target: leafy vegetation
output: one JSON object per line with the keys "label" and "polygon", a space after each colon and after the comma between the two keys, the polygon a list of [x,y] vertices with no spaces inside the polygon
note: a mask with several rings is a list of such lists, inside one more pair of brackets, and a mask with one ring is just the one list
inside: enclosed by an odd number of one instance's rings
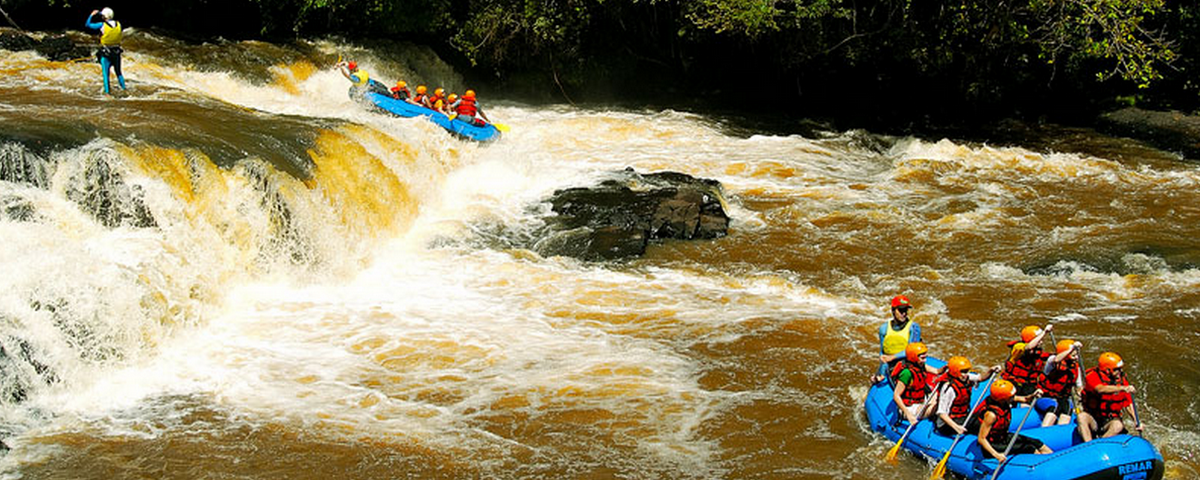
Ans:
{"label": "leafy vegetation", "polygon": [[[476,73],[513,89],[535,90],[546,96],[592,98],[604,91],[621,98],[695,98],[765,111],[795,108],[911,111],[935,114],[1007,115],[1019,110],[1032,114],[1099,106],[1097,99],[1133,98],[1191,110],[1200,106],[1200,89],[1195,76],[1200,7],[1190,0],[398,0],[181,0],[165,5],[147,1],[123,1],[124,11],[160,12],[166,28],[273,38],[335,34],[353,38],[389,38],[414,40],[433,45]],[[199,12],[217,3],[236,23],[215,25],[178,12]],[[71,8],[70,0],[1,0],[7,5]],[[156,23],[157,19],[141,18],[139,24]]]}

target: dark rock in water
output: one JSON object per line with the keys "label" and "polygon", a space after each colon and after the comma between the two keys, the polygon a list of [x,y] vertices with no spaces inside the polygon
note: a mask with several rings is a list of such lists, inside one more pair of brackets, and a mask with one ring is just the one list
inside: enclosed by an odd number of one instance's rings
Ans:
{"label": "dark rock in water", "polygon": [[547,219],[551,232],[537,243],[534,249],[543,255],[561,255],[590,260],[609,260],[641,255],[650,241],[664,239],[690,240],[719,238],[727,233],[729,218],[723,205],[723,195],[719,181],[700,179],[676,172],[665,172],[642,175],[629,168],[593,187],[572,188],[556,191],[549,201],[556,216]]}
{"label": "dark rock in water", "polygon": [[34,49],[43,56],[52,61],[66,61],[90,58],[93,54],[92,49],[88,47],[75,44],[71,39],[65,36],[59,36],[45,38]]}
{"label": "dark rock in water", "polygon": [[67,36],[58,36],[48,37],[40,41],[32,37],[17,32],[2,32],[0,36],[0,49],[15,51],[34,50],[52,61],[66,61],[91,57],[93,53],[91,47],[78,45]]}
{"label": "dark rock in water", "polygon": [[1099,127],[1109,133],[1126,136],[1145,141],[1162,149],[1181,153],[1192,159],[1200,159],[1200,116],[1186,114],[1174,111],[1169,112],[1145,110],[1133,107],[1129,107],[1102,115],[1099,120]]}
{"label": "dark rock in water", "polygon": [[19,33],[6,31],[0,34],[0,49],[12,51],[17,51],[30,50],[37,46],[39,42],[31,37]]}
{"label": "dark rock in water", "polygon": [[127,183],[114,165],[120,165],[120,159],[115,157],[115,153],[99,151],[91,154],[82,169],[73,173],[65,192],[67,197],[81,206],[83,210],[91,214],[102,224],[109,228],[124,225],[144,228],[158,226],[144,200],[145,194],[140,185]]}

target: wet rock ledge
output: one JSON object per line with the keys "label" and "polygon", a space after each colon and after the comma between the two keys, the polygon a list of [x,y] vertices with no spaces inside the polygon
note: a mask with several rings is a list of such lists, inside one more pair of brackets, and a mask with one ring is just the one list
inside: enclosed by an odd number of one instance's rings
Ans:
{"label": "wet rock ledge", "polygon": [[548,229],[546,235],[533,248],[543,256],[561,255],[592,261],[623,259],[642,255],[650,242],[671,239],[680,240],[713,239],[727,235],[729,219],[720,183],[714,180],[699,178],[676,172],[641,174],[628,167],[593,186],[558,190],[548,200],[555,215],[546,218]]}
{"label": "wet rock ledge", "polygon": [[1103,114],[1099,119],[1099,129],[1111,134],[1129,137],[1144,141],[1161,149],[1179,153],[1192,160],[1200,160],[1200,116],[1187,114],[1176,111],[1154,111],[1131,107]]}
{"label": "wet rock ledge", "polygon": [[52,61],[66,61],[90,58],[93,50],[87,46],[77,45],[69,38],[64,35],[51,35],[39,40],[31,36],[6,28],[0,28],[0,49],[12,51],[34,50]]}

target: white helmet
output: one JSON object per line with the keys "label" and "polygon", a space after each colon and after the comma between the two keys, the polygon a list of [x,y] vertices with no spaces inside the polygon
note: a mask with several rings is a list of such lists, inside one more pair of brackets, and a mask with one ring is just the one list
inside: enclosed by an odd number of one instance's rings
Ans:
{"label": "white helmet", "polygon": [[101,10],[100,14],[107,20],[109,20],[113,19],[113,17],[114,13],[112,9],[108,7],[106,7]]}

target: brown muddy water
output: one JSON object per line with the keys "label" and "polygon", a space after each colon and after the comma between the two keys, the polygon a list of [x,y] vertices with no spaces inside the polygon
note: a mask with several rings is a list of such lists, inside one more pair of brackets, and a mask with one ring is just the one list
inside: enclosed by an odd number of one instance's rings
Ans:
{"label": "brown muddy water", "polygon": [[[907,294],[934,356],[968,355],[976,365],[997,364],[1023,325],[1054,323],[1059,337],[1081,340],[1088,363],[1108,349],[1124,356],[1150,440],[1162,451],[1169,479],[1200,479],[1200,164],[1127,141],[1067,128],[1037,130],[1017,145],[889,137],[858,131],[786,136],[748,132],[720,118],[684,113],[525,106],[480,94],[490,116],[513,127],[500,142],[486,146],[462,142],[421,119],[397,119],[363,110],[346,98],[346,80],[328,67],[340,53],[357,59],[377,78],[429,82],[458,92],[470,86],[424,49],[397,45],[371,50],[321,40],[286,47],[251,42],[196,46],[140,32],[126,42],[125,73],[131,90],[120,100],[102,97],[95,63],[49,62],[30,52],[0,52],[0,161],[0,434],[12,449],[0,461],[2,478],[926,478],[931,465],[910,455],[894,466],[881,461],[890,445],[868,429],[861,405],[889,298]],[[627,165],[641,171],[673,170],[722,181],[733,219],[730,235],[715,241],[654,245],[644,259],[593,265],[509,248],[486,232],[535,228],[538,202],[558,188],[584,185]]]}

